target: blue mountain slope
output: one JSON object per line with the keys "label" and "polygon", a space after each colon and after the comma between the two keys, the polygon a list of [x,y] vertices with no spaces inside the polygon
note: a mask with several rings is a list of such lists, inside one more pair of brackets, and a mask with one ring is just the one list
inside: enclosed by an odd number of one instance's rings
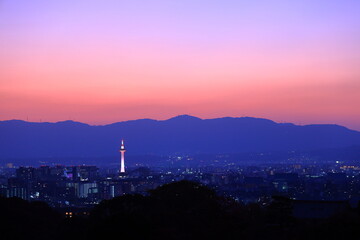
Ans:
{"label": "blue mountain slope", "polygon": [[199,153],[231,153],[292,150],[306,150],[344,147],[356,145],[360,145],[360,132],[354,131],[338,125],[313,125],[299,126],[292,124],[281,124],[265,119],[247,117],[243,118],[232,118],[202,119],[186,115],[182,115],[163,121],[144,119],[122,122],[101,126],[93,126],[78,122],[68,121],[53,123],[34,123],[16,120],[4,121],[0,122],[0,158],[73,157],[90,157],[117,156],[121,138],[125,139],[129,154],[165,154],[178,152],[194,154]]}

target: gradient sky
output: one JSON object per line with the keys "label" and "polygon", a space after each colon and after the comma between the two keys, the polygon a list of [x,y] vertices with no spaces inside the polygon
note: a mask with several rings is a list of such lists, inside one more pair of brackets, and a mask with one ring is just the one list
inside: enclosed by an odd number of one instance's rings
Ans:
{"label": "gradient sky", "polygon": [[251,0],[246,1],[236,0],[126,0],[57,0],[0,0],[0,120],[19,119],[34,121],[59,121],[69,119],[94,124],[103,124],[126,120],[142,118],[166,119],[179,114],[189,114],[204,118],[231,116],[235,117],[248,116],[268,118],[280,122],[291,122],[299,124],[322,123],[334,123],[360,130],[360,0],[354,0]]}

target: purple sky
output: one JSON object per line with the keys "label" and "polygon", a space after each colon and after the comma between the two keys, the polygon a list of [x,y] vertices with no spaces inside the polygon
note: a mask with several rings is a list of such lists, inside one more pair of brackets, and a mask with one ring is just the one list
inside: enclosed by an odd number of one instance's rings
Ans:
{"label": "purple sky", "polygon": [[49,1],[1,0],[0,6],[0,119],[28,119],[32,121],[57,121],[69,119],[95,124],[101,124],[139,118],[165,119],[180,114],[189,114],[204,118],[228,116],[249,116],[270,118],[276,121],[304,124],[313,123],[335,123],[360,130],[360,1],[341,0],[326,0],[278,1],[266,0],[242,1],[212,0],[112,1],[75,0]]}

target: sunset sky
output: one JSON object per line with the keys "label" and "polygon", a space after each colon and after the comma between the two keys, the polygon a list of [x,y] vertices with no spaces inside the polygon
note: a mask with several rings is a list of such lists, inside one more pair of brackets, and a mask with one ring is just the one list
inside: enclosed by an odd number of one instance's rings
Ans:
{"label": "sunset sky", "polygon": [[203,118],[252,116],[266,118],[279,122],[292,122],[298,124],[327,123],[343,125],[360,131],[360,0],[253,0],[249,1],[233,0],[65,0],[58,1],[44,0],[0,0],[0,120],[17,119],[54,122],[70,119],[91,124],[102,124],[142,118],[165,119],[182,114],[188,114]]}

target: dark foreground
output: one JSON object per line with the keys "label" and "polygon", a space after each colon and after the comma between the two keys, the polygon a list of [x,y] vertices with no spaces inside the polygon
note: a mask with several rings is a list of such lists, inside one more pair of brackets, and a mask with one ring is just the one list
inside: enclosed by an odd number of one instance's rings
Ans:
{"label": "dark foreground", "polygon": [[216,195],[212,190],[193,182],[183,181],[168,184],[151,191],[148,196],[136,195],[126,195],[102,202],[88,213],[78,215],[72,212],[71,216],[63,212],[55,210],[41,202],[29,202],[15,198],[0,198],[0,214],[1,222],[0,229],[1,239],[97,239],[285,239],[360,239],[360,221],[358,209],[345,209],[325,219],[300,219],[293,216],[292,203],[279,198],[267,206],[260,206],[256,204],[243,205]]}

